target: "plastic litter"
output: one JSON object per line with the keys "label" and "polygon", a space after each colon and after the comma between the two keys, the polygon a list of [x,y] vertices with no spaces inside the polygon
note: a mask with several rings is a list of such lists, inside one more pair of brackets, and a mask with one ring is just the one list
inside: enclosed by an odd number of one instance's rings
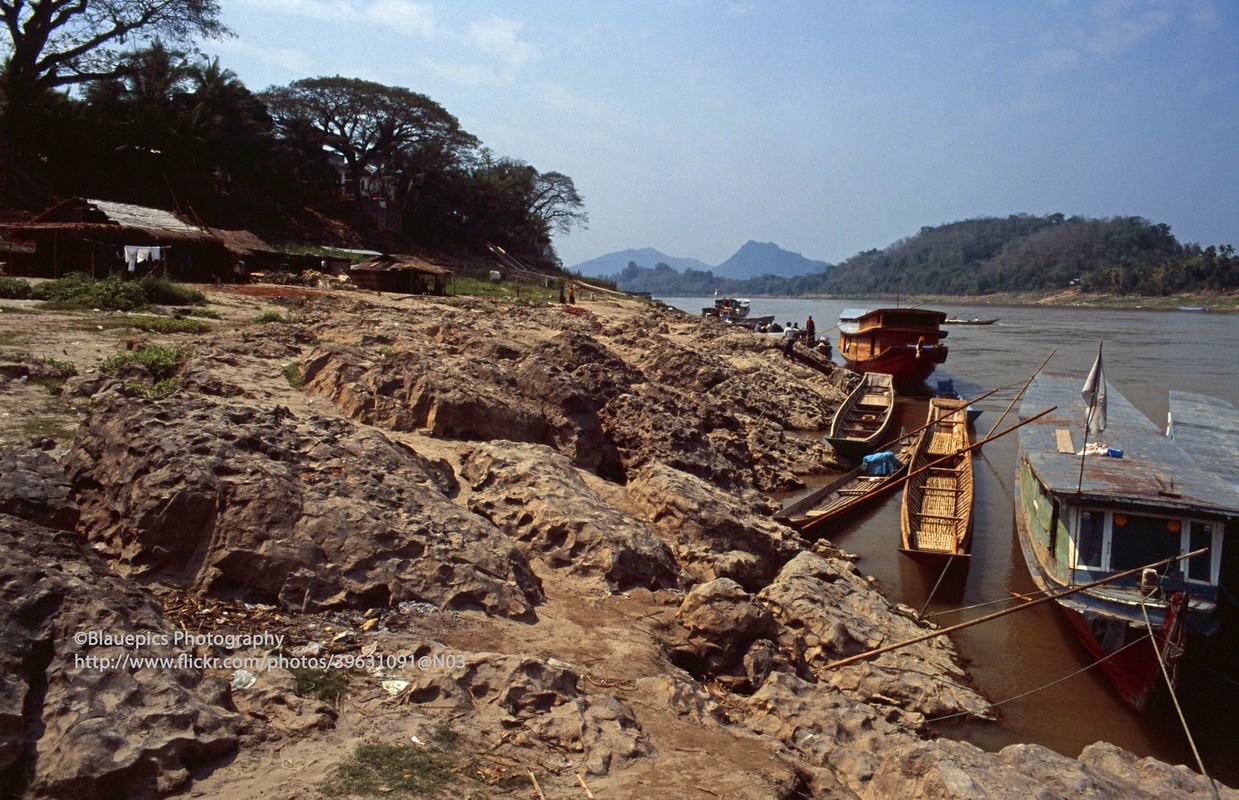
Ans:
{"label": "plastic litter", "polygon": [[389,694],[393,696],[397,696],[409,686],[410,682],[406,680],[390,679],[386,679],[379,682],[379,686],[385,690]]}
{"label": "plastic litter", "polygon": [[245,670],[241,669],[234,672],[231,682],[232,689],[237,690],[242,690],[250,688],[255,685],[257,679],[253,674]]}

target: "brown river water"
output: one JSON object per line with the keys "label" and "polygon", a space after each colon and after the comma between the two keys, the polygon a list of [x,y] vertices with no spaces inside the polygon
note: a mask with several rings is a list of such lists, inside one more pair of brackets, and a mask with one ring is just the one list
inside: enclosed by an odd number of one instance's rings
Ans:
{"label": "brown river water", "polygon": [[[948,376],[965,397],[975,397],[999,386],[1001,390],[979,404],[978,434],[987,433],[1040,363],[1056,349],[1044,371],[1078,376],[1081,386],[1104,340],[1106,381],[1158,425],[1165,425],[1171,389],[1222,397],[1239,407],[1239,313],[952,305],[928,306],[960,318],[999,319],[993,326],[948,325],[949,358],[929,380]],[[953,634],[978,687],[1000,707],[1000,724],[936,722],[936,731],[994,751],[1018,742],[1038,743],[1073,758],[1094,741],[1108,741],[1138,754],[1197,769],[1187,737],[1171,704],[1163,703],[1140,715],[1120,701],[1051,604],[1044,604]],[[888,598],[924,612],[943,628],[1009,606],[1009,602],[966,611],[969,606],[1009,599],[1013,593],[1034,592],[1014,530],[1013,486],[1018,450],[1018,431],[986,445],[974,463],[976,484],[972,562],[965,575],[944,582],[929,601],[938,579],[899,553],[899,492],[892,492],[830,536],[837,545],[860,556],[859,570],[876,578]],[[1239,655],[1223,669],[1185,664],[1179,692],[1191,735],[1210,775],[1231,787],[1239,784]],[[812,314],[819,334],[830,332],[842,309],[879,307],[874,302],[841,300],[754,299],[751,315],[774,314],[778,322],[804,322]],[[909,431],[924,423],[924,400],[900,399],[901,422]],[[711,298],[660,298],[694,315],[713,303]],[[1001,423],[1000,431],[1015,423],[1018,403]],[[1239,546],[1239,530],[1227,534],[1228,545]]]}

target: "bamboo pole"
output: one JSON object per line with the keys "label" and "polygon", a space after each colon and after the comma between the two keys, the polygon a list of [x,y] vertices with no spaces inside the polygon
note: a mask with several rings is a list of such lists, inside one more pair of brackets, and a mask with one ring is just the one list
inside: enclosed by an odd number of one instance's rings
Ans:
{"label": "bamboo pole", "polygon": [[[925,424],[920,427],[901,435],[879,447],[879,449],[885,449],[893,445],[925,430],[938,423],[938,419]],[[970,405],[986,398],[998,391],[1000,389],[996,388],[983,394],[972,400],[966,400],[965,404]]]}
{"label": "bamboo pole", "polygon": [[1019,400],[1035,378],[1056,352],[1058,348],[1053,348],[1050,353],[1034,372],[1001,415],[989,432],[991,435],[1015,404]]}
{"label": "bamboo pole", "polygon": [[832,662],[819,668],[821,670],[831,670],[934,638],[951,633],[986,622],[1087,589],[1094,588],[1141,572],[1146,569],[1154,569],[1180,560],[1197,556],[1208,552],[1209,548],[1205,547],[1188,553],[1184,553],[1150,564],[1127,570],[1084,584],[1068,588],[1054,594],[1050,594],[1022,605],[1016,606],[898,643],[878,648]]}
{"label": "bamboo pole", "polygon": [[[1001,437],[1057,409],[1057,406],[1053,406],[1012,426],[997,434],[992,435],[971,445],[944,456],[915,471],[904,475],[888,483],[881,484],[880,491],[884,493],[931,468],[940,464],[961,454],[972,451],[993,440]],[[802,533],[810,532],[819,525],[838,516],[848,509],[870,497],[871,495],[858,495],[849,503],[842,505],[827,516],[810,519],[806,520],[797,530]]]}

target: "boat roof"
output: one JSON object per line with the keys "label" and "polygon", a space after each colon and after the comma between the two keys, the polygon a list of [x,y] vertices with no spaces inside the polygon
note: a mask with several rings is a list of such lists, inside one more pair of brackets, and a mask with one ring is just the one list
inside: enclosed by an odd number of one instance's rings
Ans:
{"label": "boat roof", "polygon": [[1173,439],[1195,459],[1210,466],[1239,493],[1239,411],[1228,401],[1220,398],[1186,392],[1170,391],[1169,408],[1173,422]]}
{"label": "boat roof", "polygon": [[[1019,413],[1023,420],[1055,405],[1058,409],[1020,428],[1020,448],[1035,473],[1050,492],[1108,503],[1124,503],[1182,511],[1195,511],[1228,516],[1239,516],[1239,490],[1220,475],[1216,464],[1189,451],[1181,437],[1174,441],[1107,382],[1106,427],[1100,438],[1109,448],[1123,451],[1122,458],[1088,455],[1081,474],[1081,456],[1087,407],[1082,395],[1084,376],[1038,375],[1027,390]],[[1060,431],[1068,431],[1073,452],[1059,452]],[[1176,414],[1175,429],[1181,424]]]}
{"label": "boat roof", "polygon": [[[862,325],[865,318],[880,315],[892,315],[889,319],[884,320],[883,329],[916,328],[941,325],[948,316],[945,312],[913,307],[888,307],[871,309],[853,308],[844,309],[840,314],[840,330],[845,333],[856,333]],[[945,331],[940,334],[946,336]]]}

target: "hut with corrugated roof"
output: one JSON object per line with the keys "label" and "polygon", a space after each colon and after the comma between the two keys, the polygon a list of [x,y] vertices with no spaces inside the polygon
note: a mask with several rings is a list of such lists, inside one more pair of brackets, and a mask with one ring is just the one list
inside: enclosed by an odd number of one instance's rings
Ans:
{"label": "hut with corrugated roof", "polygon": [[370,260],[353,265],[348,273],[358,287],[375,291],[410,294],[425,294],[444,295],[447,291],[447,286],[453,274],[450,270],[415,256],[383,254]]}

